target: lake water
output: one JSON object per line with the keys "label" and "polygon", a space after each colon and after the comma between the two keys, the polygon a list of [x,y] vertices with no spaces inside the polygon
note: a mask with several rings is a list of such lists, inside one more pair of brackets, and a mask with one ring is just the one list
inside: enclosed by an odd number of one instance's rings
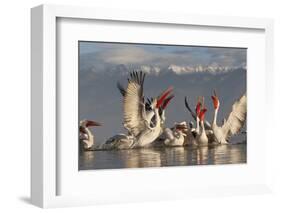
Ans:
{"label": "lake water", "polygon": [[237,164],[246,163],[247,157],[247,148],[246,143],[242,144],[224,145],[194,148],[190,147],[171,147],[149,148],[122,150],[94,151],[84,151],[80,153],[79,160],[79,170],[105,169],[130,168],[158,167],[173,166],[207,165],[226,164]]}

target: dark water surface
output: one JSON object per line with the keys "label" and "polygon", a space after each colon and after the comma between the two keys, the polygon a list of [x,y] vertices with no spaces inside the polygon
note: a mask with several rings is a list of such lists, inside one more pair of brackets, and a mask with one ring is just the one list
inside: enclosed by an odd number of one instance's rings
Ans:
{"label": "dark water surface", "polygon": [[246,144],[236,144],[234,145],[223,145],[193,148],[191,147],[171,147],[149,148],[122,150],[96,151],[85,151],[80,153],[79,160],[79,170],[105,169],[128,168],[160,167],[171,166],[205,165],[226,164],[235,164],[246,163],[247,155]]}

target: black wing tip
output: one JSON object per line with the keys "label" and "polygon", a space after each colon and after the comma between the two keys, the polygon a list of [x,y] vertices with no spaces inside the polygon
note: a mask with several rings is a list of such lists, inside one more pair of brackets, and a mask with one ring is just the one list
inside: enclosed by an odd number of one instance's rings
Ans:
{"label": "black wing tip", "polygon": [[118,81],[117,83],[117,87],[119,90],[122,96],[125,96],[126,92],[125,89],[122,84]]}
{"label": "black wing tip", "polygon": [[188,100],[187,96],[186,95],[184,100],[186,108],[188,105],[187,99]]}
{"label": "black wing tip", "polygon": [[191,109],[188,102],[188,98],[189,97],[185,96],[185,105],[188,110],[191,111]]}
{"label": "black wing tip", "polygon": [[193,117],[194,120],[196,120],[196,116],[195,111],[194,113],[190,106],[188,102],[188,98],[189,97],[185,96],[185,106],[189,112],[190,112],[192,117]]}
{"label": "black wing tip", "polygon": [[150,106],[153,101],[153,98],[147,98],[147,102]]}
{"label": "black wing tip", "polygon": [[141,70],[134,70],[130,72],[130,78],[128,78],[129,83],[130,82],[134,82],[142,86],[143,86],[144,81],[146,74],[146,73]]}

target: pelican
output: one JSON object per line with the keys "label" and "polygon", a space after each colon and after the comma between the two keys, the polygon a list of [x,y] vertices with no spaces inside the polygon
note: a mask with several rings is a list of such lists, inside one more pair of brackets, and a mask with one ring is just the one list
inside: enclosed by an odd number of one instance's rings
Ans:
{"label": "pelican", "polygon": [[[194,129],[193,124],[193,122],[190,122],[189,124],[191,133],[192,133],[194,140],[199,133],[200,131],[200,121],[199,116],[201,109],[202,104],[200,99],[198,98],[197,104],[195,110],[194,116],[195,116],[196,123],[196,127]],[[191,111],[190,111],[190,112],[194,113]],[[187,104],[187,101],[186,102]],[[193,117],[193,114],[192,115]]]}
{"label": "pelican", "polygon": [[189,122],[189,124],[186,130],[183,131],[184,135],[185,133],[184,140],[185,138],[183,146],[197,146],[196,139],[195,141],[195,136],[194,136],[196,128],[193,127],[193,122]]}
{"label": "pelican", "polygon": [[94,145],[95,141],[94,140],[94,136],[89,128],[92,127],[97,126],[101,126],[101,124],[97,122],[91,120],[87,120],[85,119],[80,121],[79,130],[79,138],[83,145],[83,147],[86,151],[87,150],[91,149]]}
{"label": "pelican", "polygon": [[[160,121],[162,129],[164,132],[165,124],[164,126],[166,118],[165,114],[165,110],[169,103],[174,97],[174,95],[171,95],[164,99],[163,103],[159,108]],[[145,107],[145,111],[147,119],[150,120],[153,118],[154,114],[152,109],[152,105],[154,98],[147,98],[146,100]],[[119,82],[118,81],[117,86],[120,92],[123,97],[125,96],[126,92],[126,91],[122,84]],[[159,97],[164,94],[164,92],[159,96]]]}
{"label": "pelican", "polygon": [[208,144],[208,139],[205,128],[204,122],[205,114],[207,111],[207,109],[206,108],[202,108],[204,109],[200,110],[199,116],[198,116],[200,121],[201,131],[196,136],[196,141],[199,146],[209,145]]}
{"label": "pelican", "polygon": [[104,149],[108,150],[111,149],[130,149],[134,143],[135,139],[134,136],[130,135],[126,135],[121,133],[122,134],[118,134],[108,139],[104,144],[100,145],[97,149],[103,150]]}
{"label": "pelican", "polygon": [[196,123],[196,127],[194,127],[194,125],[192,121],[189,122],[189,127],[186,129],[185,134],[186,134],[185,139],[184,145],[193,146],[197,146],[196,136],[199,134],[200,130],[200,123],[199,114],[201,109],[201,105],[202,105],[200,100],[198,97],[197,104],[195,110],[195,112],[192,111],[189,106],[187,100],[187,98],[185,98],[185,104],[192,116],[195,116]]}
{"label": "pelican", "polygon": [[124,95],[123,102],[124,123],[124,127],[128,130],[129,133],[135,137],[135,139],[133,147],[143,147],[149,145],[157,139],[161,133],[161,122],[160,120],[159,109],[172,91],[171,87],[166,90],[166,91],[157,98],[153,99],[151,106],[151,111],[147,112],[145,109],[144,97],[143,92],[143,86],[145,75],[141,72],[132,72],[130,75],[130,79],[128,79],[128,83],[126,91]]}
{"label": "pelican", "polygon": [[128,148],[141,147],[148,146],[158,138],[162,131],[161,124],[161,117],[164,123],[163,114],[163,109],[165,109],[173,97],[170,93],[172,92],[172,88],[169,88],[156,98],[148,99],[146,103],[143,93],[143,86],[145,77],[145,73],[141,72],[131,72],[128,80],[128,84],[125,89],[118,81],[117,86],[123,97],[123,113],[124,119],[123,123],[124,127],[128,130],[128,135],[123,134],[119,134],[110,138],[102,147],[107,148]]}
{"label": "pelican", "polygon": [[[163,103],[159,108],[160,123],[161,129],[161,133],[163,133],[165,129],[165,123],[166,119],[165,112],[166,108],[171,100],[174,98],[174,95],[171,95],[169,96],[165,99],[164,99]],[[147,101],[145,105],[146,111],[148,111],[152,110],[152,104],[154,99],[152,98],[148,99],[147,100]],[[159,96],[159,97],[164,94],[164,92]]]}
{"label": "pelican", "polygon": [[[187,109],[190,113],[192,117],[197,124],[198,127],[199,125],[199,119],[198,117],[200,110],[198,112],[198,107],[201,107],[201,105],[200,106],[197,104],[201,104],[200,100],[199,101],[199,97],[197,103],[195,110],[195,112],[192,110],[188,102],[188,98],[186,96],[185,98],[185,105]],[[204,125],[206,130],[211,130],[212,128],[211,129],[211,124],[206,120],[204,120]]]}
{"label": "pelican", "polygon": [[232,136],[236,134],[240,131],[244,124],[246,119],[247,109],[247,98],[245,94],[240,97],[232,106],[232,110],[230,113],[222,126],[218,126],[217,123],[217,119],[218,111],[220,106],[220,102],[218,97],[215,91],[213,96],[211,96],[213,102],[214,110],[214,115],[212,124],[212,128],[214,135],[216,141],[220,144],[228,144],[228,139]]}
{"label": "pelican", "polygon": [[183,146],[185,142],[186,133],[185,133],[187,130],[187,126],[186,122],[182,122],[180,123],[175,123],[175,125],[172,129],[168,128],[167,127],[164,131],[165,138],[164,143],[166,146]]}

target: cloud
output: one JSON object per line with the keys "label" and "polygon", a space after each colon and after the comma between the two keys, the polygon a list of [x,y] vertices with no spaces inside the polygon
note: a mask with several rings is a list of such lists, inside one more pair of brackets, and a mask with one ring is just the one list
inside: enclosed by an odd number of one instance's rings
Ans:
{"label": "cloud", "polygon": [[246,49],[236,48],[210,48],[212,49],[207,49],[207,52],[210,56],[212,61],[214,61],[223,66],[241,66],[241,65],[246,63],[247,52]]}
{"label": "cloud", "polygon": [[168,66],[173,63],[179,64],[180,65],[184,65],[187,63],[193,63],[193,59],[191,54],[177,54],[169,52],[161,52],[162,49],[156,48],[159,50],[155,51],[151,51],[145,48],[131,46],[124,46],[126,47],[121,47],[117,49],[108,49],[100,53],[97,57],[102,61],[106,63],[115,64],[123,64],[146,65],[157,65],[163,67]]}
{"label": "cloud", "polygon": [[141,48],[135,47],[122,47],[118,49],[113,49],[102,52],[99,57],[105,62],[107,63],[118,64],[136,64],[145,63],[151,60],[152,56],[151,53],[148,52]]}
{"label": "cloud", "polygon": [[131,44],[109,43],[98,43],[90,42],[80,48],[84,48],[88,51],[93,48],[91,60],[85,61],[85,63],[90,63],[90,66],[97,68],[94,70],[99,70],[103,71],[105,69],[96,69],[99,67],[108,67],[108,65],[118,65],[122,64],[130,66],[150,66],[157,67],[161,69],[170,67],[171,65],[181,67],[186,67],[183,69],[192,70],[200,70],[200,67],[209,67],[205,71],[212,70],[217,68],[226,70],[238,67],[246,67],[246,56],[247,52],[246,49],[238,48],[229,48],[182,46],[167,46],[151,45]]}

